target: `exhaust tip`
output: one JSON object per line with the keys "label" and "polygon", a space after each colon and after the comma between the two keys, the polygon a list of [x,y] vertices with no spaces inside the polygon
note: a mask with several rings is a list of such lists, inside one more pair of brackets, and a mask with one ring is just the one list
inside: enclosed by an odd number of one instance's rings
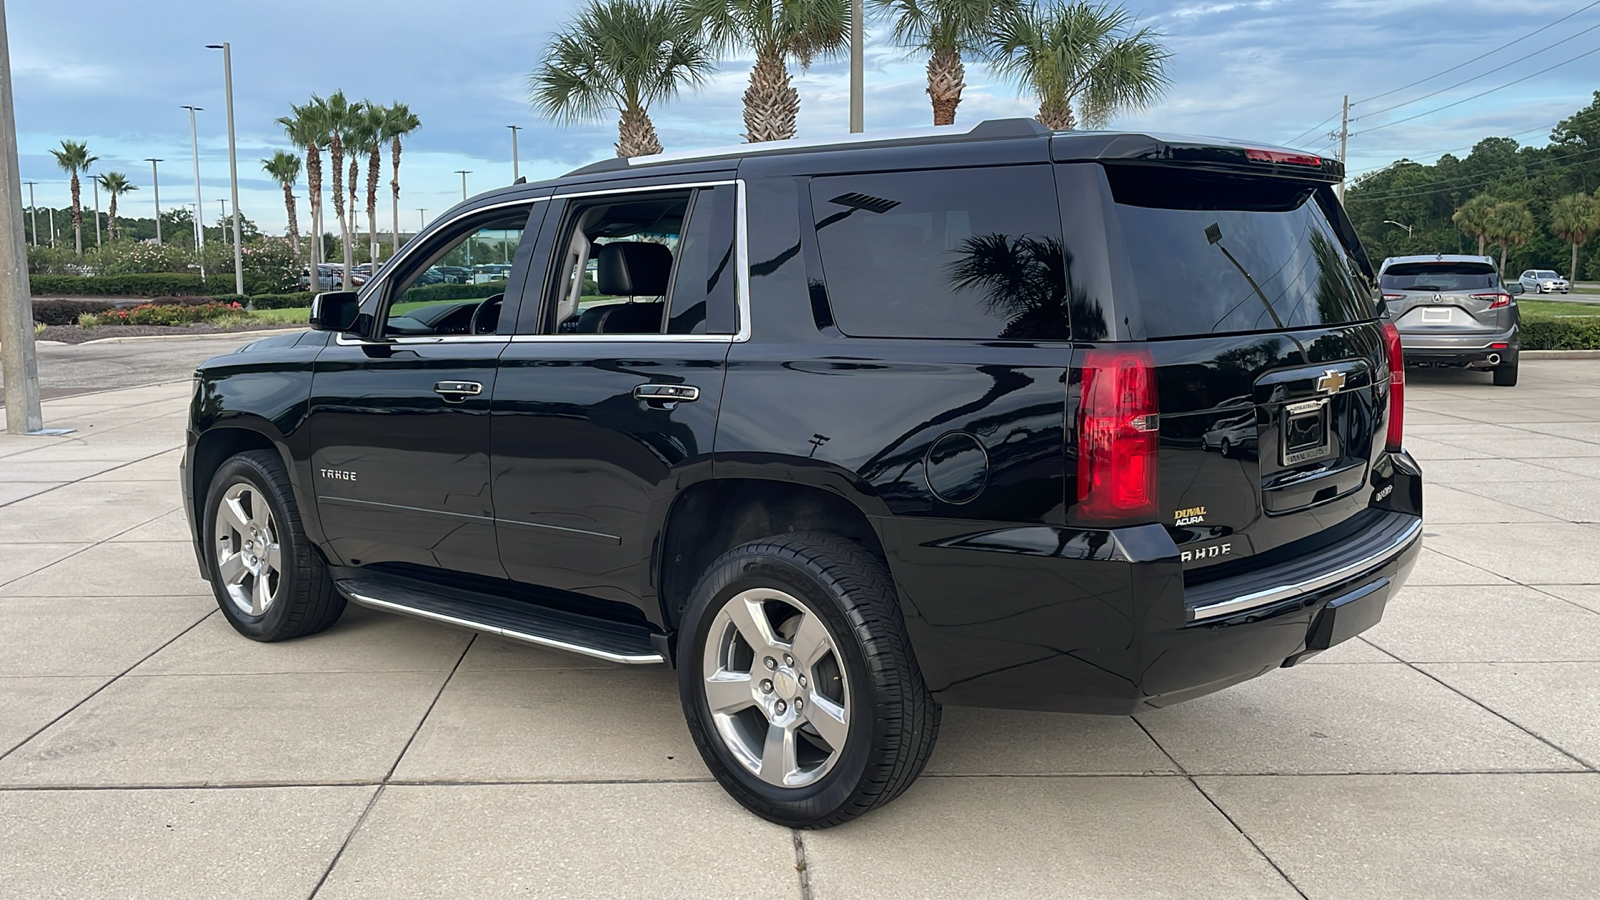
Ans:
{"label": "exhaust tip", "polygon": [[1500,354],[1496,353],[1491,353],[1487,356],[1486,360],[1489,365],[1494,366],[1499,364],[1501,360]]}

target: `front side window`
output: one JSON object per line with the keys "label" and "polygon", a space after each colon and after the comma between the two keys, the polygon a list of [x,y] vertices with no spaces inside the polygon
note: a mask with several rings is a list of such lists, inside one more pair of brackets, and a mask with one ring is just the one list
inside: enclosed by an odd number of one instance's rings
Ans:
{"label": "front side window", "polygon": [[810,184],[813,218],[829,302],[840,331],[852,336],[1026,340],[1069,340],[1070,332],[1068,259],[1063,246],[1053,177],[1048,165],[815,177]]}
{"label": "front side window", "polygon": [[382,334],[389,337],[491,334],[501,333],[499,315],[512,266],[530,213],[524,208],[469,225],[459,231],[433,236],[433,245],[406,260],[408,267],[391,288]]}

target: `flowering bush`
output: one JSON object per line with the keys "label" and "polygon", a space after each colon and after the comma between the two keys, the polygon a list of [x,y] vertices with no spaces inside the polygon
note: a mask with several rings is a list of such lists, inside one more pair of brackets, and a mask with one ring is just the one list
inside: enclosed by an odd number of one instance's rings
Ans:
{"label": "flowering bush", "polygon": [[117,275],[143,273],[175,273],[188,272],[194,260],[192,250],[177,244],[157,244],[142,242],[119,241],[85,254],[85,260],[95,273],[101,275]]}
{"label": "flowering bush", "polygon": [[108,310],[93,317],[96,325],[116,325],[120,324],[170,326],[179,326],[243,316],[243,307],[238,302],[220,303],[215,301],[196,304],[161,303],[148,303],[129,308],[119,308]]}
{"label": "flowering bush", "polygon": [[248,294],[283,293],[299,290],[299,269],[296,263],[296,247],[288,238],[268,237],[241,245],[241,256]]}

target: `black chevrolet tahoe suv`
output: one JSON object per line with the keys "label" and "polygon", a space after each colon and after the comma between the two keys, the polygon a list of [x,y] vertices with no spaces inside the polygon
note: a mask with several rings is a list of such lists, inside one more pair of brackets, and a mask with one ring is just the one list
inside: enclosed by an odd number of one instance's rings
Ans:
{"label": "black chevrolet tahoe suv", "polygon": [[[1421,470],[1401,446],[1403,362],[1369,262],[1332,191],[1342,165],[1291,151],[1201,138],[1046,130],[1032,121],[996,121],[968,129],[813,145],[789,142],[598,163],[549,182],[508,186],[459,204],[410,241],[361,292],[319,295],[308,331],[260,340],[198,369],[182,479],[199,562],[231,624],[246,637],[270,642],[329,629],[349,601],[616,662],[675,666],[688,727],[711,773],[749,810],[784,825],[821,828],[891,801],[918,776],[933,749],[942,704],[1126,714],[1199,696],[1305,659],[1374,625],[1421,551]],[[428,276],[442,266],[475,273],[459,285]]]}

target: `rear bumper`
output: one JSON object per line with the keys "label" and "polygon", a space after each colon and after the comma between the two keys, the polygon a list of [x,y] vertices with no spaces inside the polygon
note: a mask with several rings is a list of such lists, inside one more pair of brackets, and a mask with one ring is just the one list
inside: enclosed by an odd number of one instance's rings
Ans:
{"label": "rear bumper", "polygon": [[1487,367],[1516,363],[1520,347],[1519,329],[1514,326],[1505,332],[1497,333],[1478,332],[1463,334],[1400,332],[1403,353],[1407,365],[1440,366],[1470,366]]}
{"label": "rear bumper", "polygon": [[970,522],[889,518],[876,520],[895,575],[917,659],[936,698],[947,704],[1117,714],[1170,704],[1216,691],[1312,656],[1373,626],[1407,577],[1421,550],[1421,480],[1415,462],[1400,454],[1373,479],[1373,501],[1358,533],[1331,548],[1188,589],[1176,546],[1162,526],[1152,525],[1102,531],[1039,526],[974,531]]}

